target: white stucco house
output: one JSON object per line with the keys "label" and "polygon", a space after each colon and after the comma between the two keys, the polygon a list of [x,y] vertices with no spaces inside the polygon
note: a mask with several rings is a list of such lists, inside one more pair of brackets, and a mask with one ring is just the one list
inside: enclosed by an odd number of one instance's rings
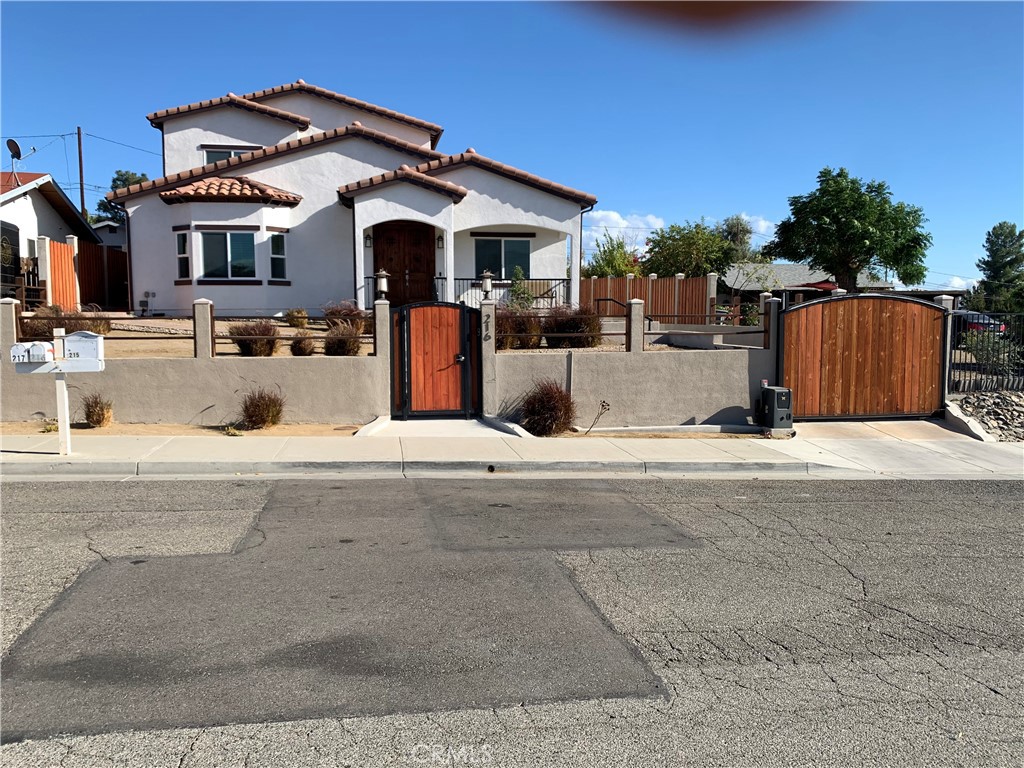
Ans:
{"label": "white stucco house", "polygon": [[535,293],[553,301],[578,302],[582,214],[597,203],[594,196],[481,156],[472,149],[452,155],[437,150],[441,126],[300,81],[240,96],[234,94],[151,113],[148,118],[163,134],[164,177],[108,193],[107,198],[127,210],[134,308],[146,291],[158,297],[150,307],[170,313],[187,313],[196,298],[210,298],[218,309],[274,314],[296,306],[314,313],[325,303],[349,298],[367,307],[373,300],[372,275],[384,268],[391,276],[389,297],[394,305],[432,300],[476,302],[480,296],[478,276],[486,269],[507,281],[520,266]]}

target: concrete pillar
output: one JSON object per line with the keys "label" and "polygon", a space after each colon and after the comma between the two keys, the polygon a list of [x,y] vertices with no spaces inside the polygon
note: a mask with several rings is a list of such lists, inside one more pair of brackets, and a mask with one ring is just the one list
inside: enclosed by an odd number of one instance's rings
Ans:
{"label": "concrete pillar", "polygon": [[707,276],[707,300],[706,304],[707,308],[707,315],[706,324],[713,324],[717,322],[717,283],[718,277],[717,273],[709,273]]}
{"label": "concrete pillar", "polygon": [[847,291],[845,289],[837,288],[831,292],[831,296],[840,296],[847,295]]}
{"label": "concrete pillar", "polygon": [[75,309],[81,311],[81,295],[79,277],[79,248],[78,237],[73,235],[68,235],[65,239],[68,245],[72,246],[73,252],[73,271],[75,294]]}
{"label": "concrete pillar", "polygon": [[626,352],[639,353],[644,351],[644,302],[640,299],[630,299],[628,303],[629,307],[626,324]]}
{"label": "concrete pillar", "polygon": [[484,415],[496,415],[500,406],[498,399],[498,392],[496,368],[496,302],[491,299],[481,301],[481,332],[482,336],[481,351],[482,411]]}
{"label": "concrete pillar", "polygon": [[934,303],[938,304],[948,311],[952,311],[954,308],[954,297],[950,295],[940,295],[935,297]]}
{"label": "concrete pillar", "polygon": [[[766,302],[767,312],[764,342],[764,349],[778,349],[780,324],[781,299],[776,298],[771,298]],[[776,382],[778,379],[778,371],[776,371]]]}
{"label": "concrete pillar", "polygon": [[[36,250],[38,266],[38,276],[41,281],[45,280],[48,284],[50,280],[50,253],[49,246],[50,238],[45,236],[41,236],[36,239],[37,246]],[[50,304],[48,295],[45,303]]]}
{"label": "concrete pillar", "polygon": [[390,302],[386,299],[374,301],[373,307],[374,337],[374,355],[379,358],[386,367],[386,371],[390,372],[391,360],[391,341]]}
{"label": "concrete pillar", "polygon": [[7,358],[9,347],[18,342],[19,336],[18,320],[19,302],[12,298],[0,299],[0,354]]}
{"label": "concrete pillar", "polygon": [[758,326],[764,329],[766,322],[766,317],[765,317],[767,306],[767,302],[772,299],[772,292],[763,292],[759,294],[759,309]]}
{"label": "concrete pillar", "polygon": [[[580,306],[580,290],[581,270],[583,259],[583,244],[582,241],[577,244],[575,250],[570,245],[570,249],[575,251],[569,260],[569,302],[571,306],[576,307]],[[571,243],[572,238],[572,234],[566,234]]]}
{"label": "concrete pillar", "polygon": [[214,339],[213,302],[207,299],[200,298],[193,301],[193,318],[194,356],[198,359],[212,359],[217,354]]}
{"label": "concrete pillar", "polygon": [[680,323],[679,312],[681,285],[685,277],[685,273],[677,273],[675,276],[673,315],[672,322],[676,323]]}
{"label": "concrete pillar", "polygon": [[945,403],[949,393],[948,389],[950,376],[952,341],[952,328],[951,315],[954,305],[954,297],[950,295],[940,295],[935,297],[935,303],[939,304],[945,310],[942,328],[942,335],[943,349],[947,351],[943,358],[942,382],[943,386],[943,403]]}

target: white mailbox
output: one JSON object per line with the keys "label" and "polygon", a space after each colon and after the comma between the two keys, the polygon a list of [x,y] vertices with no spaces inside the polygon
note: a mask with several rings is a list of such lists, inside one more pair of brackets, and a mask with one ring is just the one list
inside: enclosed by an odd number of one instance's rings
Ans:
{"label": "white mailbox", "polygon": [[64,358],[69,361],[74,360],[104,360],[104,336],[87,331],[79,331],[64,336]]}
{"label": "white mailbox", "polygon": [[37,363],[50,362],[54,361],[54,345],[50,342],[46,342],[36,341],[16,344],[11,347],[11,361],[15,363]]}

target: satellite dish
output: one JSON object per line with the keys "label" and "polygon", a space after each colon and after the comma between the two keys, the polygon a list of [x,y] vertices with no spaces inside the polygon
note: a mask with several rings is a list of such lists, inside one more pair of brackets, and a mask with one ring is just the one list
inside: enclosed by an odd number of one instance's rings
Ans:
{"label": "satellite dish", "polygon": [[7,139],[6,145],[10,152],[11,156],[14,160],[18,160],[22,159],[22,152],[18,143],[13,139]]}

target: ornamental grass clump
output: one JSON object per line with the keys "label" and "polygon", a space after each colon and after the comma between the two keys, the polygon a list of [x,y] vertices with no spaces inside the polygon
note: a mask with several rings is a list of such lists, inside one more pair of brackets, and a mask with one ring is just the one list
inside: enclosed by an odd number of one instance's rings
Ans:
{"label": "ornamental grass clump", "polygon": [[369,315],[367,311],[359,309],[357,305],[349,300],[325,304],[321,308],[324,314],[324,318],[329,328],[333,328],[348,325],[355,329],[357,335],[363,333],[366,321]]}
{"label": "ornamental grass clump", "polygon": [[67,312],[57,305],[39,306],[31,318],[22,318],[22,334],[25,339],[52,339],[54,328],[64,328],[67,334],[84,331],[105,335],[111,332],[111,321],[107,318],[94,316],[99,309],[95,304],[84,307],[89,313],[75,311]]}
{"label": "ornamental grass clump", "polygon": [[324,343],[324,354],[328,356],[357,356],[361,349],[361,340],[359,331],[351,325],[344,323],[328,329]]}
{"label": "ornamental grass clump", "polygon": [[82,397],[82,403],[85,421],[92,427],[97,428],[109,426],[112,422],[113,416],[112,401],[95,392],[87,394]]}
{"label": "ornamental grass clump", "polygon": [[536,315],[507,306],[498,307],[496,314],[496,334],[495,341],[497,350],[522,349],[535,349],[541,346],[541,321]]}
{"label": "ornamental grass clump", "polygon": [[554,307],[544,318],[542,325],[542,332],[549,348],[585,348],[598,346],[601,341],[601,319],[591,307],[582,306],[575,308],[564,306]]}
{"label": "ornamental grass clump", "polygon": [[271,320],[260,320],[250,323],[231,324],[228,329],[229,335],[238,348],[241,355],[247,357],[272,357],[277,350],[280,340],[277,327]]}
{"label": "ornamental grass clump", "polygon": [[290,349],[292,356],[312,356],[315,352],[315,343],[311,336],[311,332],[302,330],[296,333],[290,344]]}
{"label": "ornamental grass clump", "polygon": [[536,382],[534,386],[524,397],[519,408],[519,422],[523,428],[535,436],[542,437],[557,435],[570,429],[574,425],[576,414],[576,405],[569,392],[554,380],[546,379]]}
{"label": "ornamental grass clump", "polygon": [[280,390],[276,391],[262,387],[258,387],[245,393],[241,403],[241,426],[248,430],[262,429],[280,423],[286,402]]}
{"label": "ornamental grass clump", "polygon": [[306,310],[301,308],[294,308],[286,311],[284,317],[285,321],[289,327],[300,329],[306,328],[308,323],[308,314]]}

